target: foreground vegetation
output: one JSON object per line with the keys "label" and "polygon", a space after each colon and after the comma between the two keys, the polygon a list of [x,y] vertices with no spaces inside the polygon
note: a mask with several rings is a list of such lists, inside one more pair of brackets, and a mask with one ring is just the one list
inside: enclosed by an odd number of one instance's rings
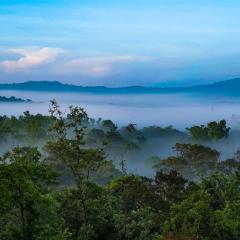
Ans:
{"label": "foreground vegetation", "polygon": [[[194,126],[188,129],[190,134],[180,132],[172,128],[149,127],[139,130],[133,123],[119,130],[116,125],[109,120],[101,120],[95,121],[88,118],[87,114],[82,108],[70,107],[67,114],[62,113],[56,102],[52,101],[50,110],[51,116],[31,115],[28,111],[18,118],[4,116],[0,118],[0,133],[2,142],[15,140],[14,148],[0,157],[0,239],[9,240],[126,240],[198,239],[211,240],[217,239],[232,240],[240,238],[240,172],[239,168],[240,152],[236,152],[231,159],[220,160],[220,152],[208,146],[203,145],[203,141],[217,142],[228,137],[230,130],[224,121],[210,123],[206,126]],[[144,155],[144,150],[156,141],[159,145],[159,135],[174,145],[174,154],[163,158],[154,155],[148,159],[148,163],[156,170],[152,176],[138,175],[128,169],[128,162],[132,157],[137,165],[137,159]]]}

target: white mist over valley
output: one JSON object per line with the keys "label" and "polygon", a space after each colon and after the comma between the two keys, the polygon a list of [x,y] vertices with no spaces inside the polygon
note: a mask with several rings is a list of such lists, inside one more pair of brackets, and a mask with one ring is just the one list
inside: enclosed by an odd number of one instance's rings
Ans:
{"label": "white mist over valley", "polygon": [[232,128],[240,129],[240,98],[235,97],[206,97],[187,94],[99,94],[78,93],[56,92],[17,91],[16,91],[0,91],[0,96],[4,96],[8,97],[13,96],[24,99],[30,99],[34,102],[16,103],[0,103],[0,115],[14,115],[18,116],[27,110],[34,114],[40,113],[48,115],[49,103],[52,98],[57,100],[62,109],[66,109],[70,105],[82,106],[88,113],[91,118],[95,118],[110,119],[121,126],[130,123],[135,123],[140,127],[152,125],[165,126],[171,125],[174,127],[182,130],[192,125],[204,124],[210,121],[225,119]]}

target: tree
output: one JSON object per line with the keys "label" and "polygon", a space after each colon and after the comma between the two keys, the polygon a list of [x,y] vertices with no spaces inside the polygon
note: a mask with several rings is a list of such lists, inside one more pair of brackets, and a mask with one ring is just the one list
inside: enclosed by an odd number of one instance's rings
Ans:
{"label": "tree", "polygon": [[91,182],[85,182],[86,186],[85,191],[85,204],[87,212],[88,220],[85,224],[85,215],[84,210],[82,207],[81,198],[79,198],[80,193],[78,188],[69,188],[61,192],[58,197],[60,204],[60,208],[61,216],[63,217],[65,226],[71,233],[71,239],[76,240],[114,240],[114,235],[116,232],[114,224],[112,207],[115,203],[113,202],[111,197],[108,193],[105,188],[100,186],[95,183]]}
{"label": "tree", "polygon": [[165,229],[165,234],[172,237],[172,239],[183,239],[230,240],[237,240],[240,236],[240,213],[239,209],[240,205],[239,203],[240,198],[239,181],[236,176],[217,173],[209,177],[203,179],[199,186],[192,188],[187,195],[187,196],[183,201],[172,206],[170,219],[166,222]]}
{"label": "tree", "polygon": [[202,125],[198,126],[193,126],[189,128],[185,128],[190,132],[192,138],[195,140],[208,140],[209,138],[208,132],[208,128],[206,126]]}
{"label": "tree", "polygon": [[118,128],[117,127],[111,120],[103,120],[101,123],[102,126],[104,130],[109,131],[114,131]]}
{"label": "tree", "polygon": [[135,240],[141,239],[143,240],[152,239],[156,239],[156,238],[161,230],[161,223],[163,220],[160,209],[163,202],[160,197],[156,194],[152,185],[152,181],[148,178],[131,175],[126,175],[113,180],[109,185],[108,188],[112,197],[114,198],[115,207],[114,212],[114,219],[117,232],[118,239]]}
{"label": "tree", "polygon": [[118,131],[117,129],[112,129],[107,132],[106,133],[103,141],[106,146],[110,147],[115,144],[117,145],[123,142],[124,140],[121,135]]}
{"label": "tree", "polygon": [[222,120],[218,122],[212,122],[208,123],[208,134],[210,139],[217,140],[228,137],[230,129],[230,128],[226,126],[226,121],[224,120]]}
{"label": "tree", "polygon": [[[91,212],[91,206],[89,206],[89,202],[94,201],[94,199],[89,199],[88,190],[89,192],[89,181],[99,169],[109,163],[105,158],[105,155],[102,149],[98,149],[86,148],[85,143],[85,129],[84,125],[87,121],[88,117],[84,109],[76,107],[70,107],[69,112],[65,118],[54,99],[51,103],[50,112],[54,120],[54,123],[51,129],[53,140],[49,142],[46,147],[49,154],[48,159],[52,161],[59,161],[64,164],[70,169],[76,185],[77,197],[76,201],[79,205],[83,214],[83,221],[79,220],[80,224],[79,226],[84,232],[86,238],[83,238],[83,235],[79,234],[76,239],[93,239],[93,235],[96,234],[92,228],[94,224],[91,220],[92,217]],[[75,221],[73,215],[71,221]],[[65,224],[68,225],[65,218]]]}
{"label": "tree", "polygon": [[125,127],[126,130],[129,134],[133,134],[137,132],[136,124],[131,123],[129,124]]}
{"label": "tree", "polygon": [[218,167],[219,171],[226,173],[226,174],[235,173],[238,169],[240,165],[239,161],[238,161],[235,159],[229,158],[231,159],[227,159],[224,161],[219,162]]}
{"label": "tree", "polygon": [[129,140],[136,140],[140,142],[145,140],[144,137],[141,132],[137,129],[136,124],[131,123],[126,126],[121,128],[121,134],[125,137],[123,138],[127,138]]}
{"label": "tree", "polygon": [[208,126],[200,125],[202,126],[193,126],[190,128],[186,128],[190,133],[193,139],[198,140],[217,140],[228,137],[230,129],[230,128],[226,126],[226,121],[224,120],[220,120],[222,121],[216,122],[217,121],[210,122],[206,125]]}
{"label": "tree", "polygon": [[184,199],[186,190],[187,184],[188,181],[181,176],[177,171],[173,170],[168,173],[164,173],[163,171],[157,171],[155,177],[154,181],[155,185],[154,184],[155,191],[165,202],[167,207],[164,209],[168,212],[171,205],[176,203],[179,202]]}
{"label": "tree", "polygon": [[41,155],[36,148],[31,148],[26,147],[22,148],[16,148],[11,152],[6,153],[0,160],[0,187],[1,191],[0,198],[0,239],[7,240],[27,240],[64,239],[68,236],[64,232],[61,232],[61,220],[57,215],[57,202],[51,194],[51,190],[50,186],[55,183],[58,176],[58,174],[50,168],[50,167],[40,160]]}
{"label": "tree", "polygon": [[88,133],[87,137],[87,141],[91,144],[97,144],[95,145],[99,144],[100,145],[102,143],[105,136],[105,134],[103,130],[95,128],[91,129]]}
{"label": "tree", "polygon": [[217,170],[219,162],[219,157],[220,153],[214,149],[209,148],[202,145],[194,144],[183,144],[177,143],[173,148],[177,156],[172,156],[162,160],[154,166],[155,168],[165,170],[163,171],[175,170],[188,179],[193,179],[200,175],[207,175]]}
{"label": "tree", "polygon": [[122,208],[124,212],[129,212],[133,210],[135,210],[139,207],[141,207],[148,206],[150,203],[152,194],[151,187],[151,182],[147,181],[143,178],[132,175],[127,175],[118,178],[114,180],[109,184],[109,188],[112,194],[120,197],[121,199]]}
{"label": "tree", "polygon": [[163,136],[178,136],[182,135],[181,132],[180,132],[172,127],[173,126],[169,126],[162,128],[164,127],[154,126],[150,126],[148,127],[144,127],[141,131],[144,137],[151,137],[155,138]]}

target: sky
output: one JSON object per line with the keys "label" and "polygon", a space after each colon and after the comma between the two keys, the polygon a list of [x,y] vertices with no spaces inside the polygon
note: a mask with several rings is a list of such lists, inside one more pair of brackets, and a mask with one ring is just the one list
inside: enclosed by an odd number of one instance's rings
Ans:
{"label": "sky", "polygon": [[185,0],[82,0],[0,0],[0,82],[20,82],[32,80],[55,80],[73,84],[82,85],[128,86],[133,85],[152,86],[167,85],[180,86],[200,84],[240,77],[240,0],[203,0],[199,1]]}

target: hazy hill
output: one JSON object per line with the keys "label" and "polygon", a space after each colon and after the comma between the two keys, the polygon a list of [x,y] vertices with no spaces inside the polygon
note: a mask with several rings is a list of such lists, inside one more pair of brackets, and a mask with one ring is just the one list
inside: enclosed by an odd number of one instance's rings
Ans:
{"label": "hazy hill", "polygon": [[20,83],[0,84],[0,90],[13,90],[36,91],[52,91],[77,92],[88,93],[111,94],[136,94],[140,93],[145,94],[157,94],[180,93],[191,93],[210,94],[227,95],[240,96],[240,79],[233,79],[231,80],[221,81],[213,84],[188,87],[150,87],[134,86],[115,88],[111,88],[102,86],[86,87],[68,84],[64,84],[56,81],[31,81]]}
{"label": "hazy hill", "polygon": [[28,99],[26,100],[19,98],[13,97],[15,96],[8,97],[0,96],[0,103],[3,102],[30,102],[32,101]]}

